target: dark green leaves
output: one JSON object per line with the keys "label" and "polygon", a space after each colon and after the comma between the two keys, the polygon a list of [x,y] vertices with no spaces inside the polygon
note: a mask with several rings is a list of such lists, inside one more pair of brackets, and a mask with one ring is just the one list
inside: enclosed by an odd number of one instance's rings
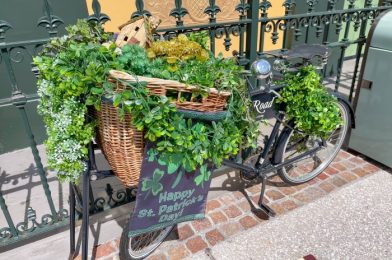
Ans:
{"label": "dark green leaves", "polygon": [[[102,28],[98,25],[81,21],[76,25],[68,26],[68,37],[53,40],[46,47],[41,56],[34,59],[41,72],[41,83],[50,82],[52,87],[48,88],[41,99],[41,110],[50,133],[50,145],[53,155],[64,140],[70,141],[78,153],[84,155],[87,151],[85,147],[94,135],[94,125],[83,122],[89,106],[100,108],[102,99],[111,101],[118,108],[121,121],[128,115],[132,120],[132,124],[139,130],[144,132],[146,139],[156,143],[156,149],[148,151],[148,161],[157,161],[166,168],[168,174],[191,172],[211,161],[217,165],[230,155],[238,153],[240,144],[246,147],[252,144],[258,134],[257,124],[248,109],[251,105],[247,92],[246,84],[241,78],[241,69],[234,60],[221,57],[207,57],[198,60],[190,57],[174,64],[168,64],[168,59],[156,58],[152,60],[148,59],[146,51],[137,45],[125,45],[120,52],[113,43],[100,44],[108,41],[110,35],[104,33]],[[107,76],[111,69],[124,70],[134,75],[138,75],[177,80],[200,87],[191,95],[193,99],[201,100],[209,95],[205,88],[211,87],[232,92],[227,106],[228,114],[227,118],[216,124],[186,120],[176,113],[176,106],[168,98],[151,95],[144,82],[131,83],[123,82],[109,82]],[[69,128],[72,135],[63,136],[61,131],[53,126],[54,117],[51,112],[61,113],[65,101],[73,100],[81,107],[73,116],[74,122]],[[204,33],[190,34],[190,40],[197,42],[207,48],[208,36]],[[60,165],[52,160],[52,167],[67,174],[68,170],[76,170],[75,164]],[[155,193],[161,188],[154,180],[146,183],[144,188],[150,187]],[[203,177],[199,177],[199,181],[210,174],[203,171]],[[118,84],[125,86],[124,90],[117,89]],[[71,176],[75,180],[78,176]],[[67,158],[73,156],[61,156]]]}
{"label": "dark green leaves", "polygon": [[302,69],[296,74],[287,74],[285,78],[287,85],[281,92],[281,98],[276,102],[284,103],[286,107],[286,112],[290,119],[294,119],[297,127],[301,130],[310,135],[325,137],[334,130],[342,123],[341,120],[339,108],[337,107],[336,98],[329,94],[325,88],[320,82],[320,77],[313,66],[309,66]]}

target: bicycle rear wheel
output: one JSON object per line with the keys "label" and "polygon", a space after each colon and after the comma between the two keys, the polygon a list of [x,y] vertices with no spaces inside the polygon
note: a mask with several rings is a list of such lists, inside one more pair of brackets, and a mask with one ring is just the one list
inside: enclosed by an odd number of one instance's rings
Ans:
{"label": "bicycle rear wheel", "polygon": [[137,236],[132,237],[128,237],[128,228],[124,228],[120,241],[120,259],[129,260],[144,259],[154,251],[165,239],[170,233],[175,225],[167,227],[161,229],[150,232],[145,233]]}
{"label": "bicycle rear wheel", "polygon": [[[338,106],[340,110],[341,117],[344,123],[332,133],[326,141],[326,146],[321,147],[321,149],[307,157],[306,158],[284,167],[278,171],[278,173],[282,180],[293,185],[304,183],[314,178],[324,171],[334,159],[339,151],[344,142],[351,123],[351,119],[348,106],[342,101],[338,101]],[[290,127],[286,127],[282,132],[274,155],[273,162],[278,164],[296,157],[320,146],[323,140],[319,137],[306,135],[293,130],[293,123]]]}

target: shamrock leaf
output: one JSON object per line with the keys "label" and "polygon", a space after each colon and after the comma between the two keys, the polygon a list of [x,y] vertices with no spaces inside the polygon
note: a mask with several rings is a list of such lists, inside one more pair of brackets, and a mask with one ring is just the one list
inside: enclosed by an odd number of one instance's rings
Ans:
{"label": "shamrock leaf", "polygon": [[184,172],[182,169],[178,174],[174,183],[172,184],[171,188],[174,189],[176,188],[182,178],[182,177],[184,173]]}
{"label": "shamrock leaf", "polygon": [[194,181],[195,181],[196,185],[198,186],[202,185],[203,187],[203,182],[207,182],[210,179],[211,175],[211,170],[210,172],[207,168],[207,165],[202,165],[200,169],[200,174],[196,177]]}
{"label": "shamrock leaf", "polygon": [[156,159],[157,154],[158,156],[158,151],[154,149],[149,149],[147,152],[148,157],[148,161],[151,162],[155,161]]}
{"label": "shamrock leaf", "polygon": [[145,178],[142,183],[142,191],[144,192],[150,190],[153,184],[151,179]]}
{"label": "shamrock leaf", "polygon": [[181,164],[182,156],[181,154],[176,154],[172,156],[171,155],[168,165],[168,174],[172,174],[176,172],[179,168]]}
{"label": "shamrock leaf", "polygon": [[169,161],[169,158],[167,154],[166,153],[162,153],[164,154],[161,154],[158,160],[159,165],[164,166],[166,166]]}
{"label": "shamrock leaf", "polygon": [[200,186],[202,183],[204,178],[203,175],[199,174],[201,175],[199,175],[195,178],[195,182],[197,186]]}
{"label": "shamrock leaf", "polygon": [[164,174],[164,172],[158,169],[156,169],[153,174],[153,176],[152,180],[147,178],[143,180],[142,185],[142,191],[151,191],[154,196],[158,195],[163,189],[163,185],[160,182]]}

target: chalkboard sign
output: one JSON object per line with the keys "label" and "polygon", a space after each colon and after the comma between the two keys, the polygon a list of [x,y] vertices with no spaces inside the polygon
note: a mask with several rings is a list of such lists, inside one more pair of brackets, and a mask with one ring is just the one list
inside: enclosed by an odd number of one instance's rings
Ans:
{"label": "chalkboard sign", "polygon": [[162,160],[152,144],[148,143],[145,149],[135,207],[129,227],[129,236],[133,236],[159,229],[182,222],[187,221],[204,218],[205,207],[211,180],[212,165],[205,165],[191,173],[187,173],[183,168],[179,166],[179,162],[181,155],[175,156],[171,159],[167,160]]}

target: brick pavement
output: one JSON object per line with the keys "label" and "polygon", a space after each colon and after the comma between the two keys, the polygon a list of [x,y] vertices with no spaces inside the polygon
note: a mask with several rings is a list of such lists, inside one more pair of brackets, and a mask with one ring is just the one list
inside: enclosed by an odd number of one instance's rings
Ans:
{"label": "brick pavement", "polygon": [[[206,218],[203,220],[188,222],[180,224],[169,236],[163,244],[151,255],[147,259],[152,260],[171,259],[169,260],[183,259],[209,247],[211,247],[240,232],[251,228],[255,226],[268,223],[268,219],[263,212],[259,210],[254,206],[257,202],[260,190],[260,184],[256,184],[241,191],[228,192],[222,196],[208,201],[206,209]],[[377,172],[380,168],[374,164],[367,161],[360,156],[356,156],[345,151],[341,151],[333,163],[320,175],[315,179],[305,184],[294,186],[286,186],[277,176],[272,178],[269,182],[266,192],[266,203],[280,215],[304,205],[312,201],[324,196],[340,187],[358,179]],[[119,259],[118,254],[118,239],[102,245],[97,246],[94,251],[95,258],[100,260],[113,259]]]}

